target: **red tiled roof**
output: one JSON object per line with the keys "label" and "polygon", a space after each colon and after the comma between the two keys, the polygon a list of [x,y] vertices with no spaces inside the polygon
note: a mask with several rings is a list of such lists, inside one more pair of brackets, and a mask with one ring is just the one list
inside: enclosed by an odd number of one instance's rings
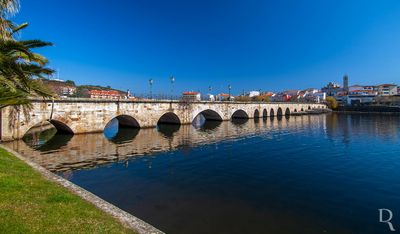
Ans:
{"label": "red tiled roof", "polygon": [[353,91],[349,91],[352,92],[377,92],[374,90],[351,90]]}
{"label": "red tiled roof", "polygon": [[272,96],[274,94],[271,92],[267,92],[269,93],[266,93],[260,96]]}
{"label": "red tiled roof", "polygon": [[199,94],[199,92],[195,92],[191,91],[193,92],[183,92],[183,95],[195,95]]}
{"label": "red tiled roof", "polygon": [[380,84],[382,85],[378,85],[381,86],[397,86],[394,84]]}
{"label": "red tiled roof", "polygon": [[119,95],[119,92],[114,90],[91,90],[90,89],[89,94],[94,95],[102,95],[115,96]]}

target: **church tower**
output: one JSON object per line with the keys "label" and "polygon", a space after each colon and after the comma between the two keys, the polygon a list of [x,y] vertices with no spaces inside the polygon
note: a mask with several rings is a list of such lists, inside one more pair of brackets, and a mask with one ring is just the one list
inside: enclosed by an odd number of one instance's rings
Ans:
{"label": "church tower", "polygon": [[343,90],[347,92],[349,91],[349,79],[347,73],[345,76],[344,74],[343,81]]}

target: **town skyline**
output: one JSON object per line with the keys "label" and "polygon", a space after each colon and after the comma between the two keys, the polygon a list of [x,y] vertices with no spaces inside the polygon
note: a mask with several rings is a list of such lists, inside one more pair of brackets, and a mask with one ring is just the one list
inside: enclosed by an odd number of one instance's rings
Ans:
{"label": "town skyline", "polygon": [[[227,85],[232,85],[232,92],[239,93],[243,90],[256,90],[260,88],[270,90],[318,88],[331,81],[339,80],[344,74],[349,74],[354,84],[361,83],[377,84],[382,83],[400,83],[400,70],[396,64],[399,47],[396,43],[400,38],[396,16],[400,11],[400,4],[394,1],[382,3],[368,2],[338,2],[331,6],[322,5],[315,2],[294,3],[290,9],[279,3],[246,3],[218,4],[214,6],[210,1],[199,4],[184,4],[177,1],[166,4],[156,1],[150,3],[136,2],[124,2],[110,6],[101,2],[94,5],[89,3],[72,1],[57,3],[45,0],[46,12],[34,3],[23,0],[20,14],[14,18],[17,22],[29,21],[30,26],[20,37],[25,38],[42,38],[52,42],[56,45],[42,51],[51,61],[50,66],[58,72],[61,80],[73,80],[78,84],[96,84],[124,90],[129,89],[141,93],[148,92],[148,79],[154,79],[154,92],[163,93],[169,92],[169,75],[176,76],[176,90],[199,90],[203,92],[211,86],[218,92],[225,92]],[[102,12],[119,12],[111,18],[102,18]],[[82,13],[90,9],[91,15],[90,20]],[[310,17],[305,18],[292,12],[302,12]],[[81,26],[77,28],[75,22],[83,22]],[[214,8],[205,7],[211,4]]]}
{"label": "town skyline", "polygon": [[58,98],[79,98],[102,99],[128,100],[132,101],[155,100],[178,100],[186,102],[209,101],[228,101],[251,102],[296,102],[327,103],[329,107],[335,109],[339,106],[355,106],[390,105],[399,106],[400,86],[393,84],[384,83],[372,85],[364,84],[352,84],[347,74],[342,77],[342,83],[336,82],[330,82],[320,88],[294,89],[287,89],[278,91],[262,90],[243,90],[242,93],[236,94],[231,92],[232,86],[228,85],[228,92],[215,93],[210,86],[206,92],[194,91],[178,91],[179,94],[173,92],[175,77],[170,76],[171,86],[170,93],[153,93],[152,86],[154,81],[150,78],[149,82],[150,88],[149,93],[136,93],[128,89],[125,91],[114,89],[110,86],[82,85],[76,85],[73,80],[63,81],[58,79],[52,80],[43,80],[46,86],[50,87]]}
{"label": "town skyline", "polygon": [[[289,88],[285,88],[278,90],[272,90],[267,88],[249,89],[243,89],[236,93],[232,93],[232,95],[242,95],[243,93],[247,94],[251,92],[257,91],[262,92],[276,92],[296,91],[300,91],[309,89],[313,89],[322,90],[330,85],[335,86],[339,88],[343,88],[345,86],[343,80],[332,80],[319,87],[317,86],[312,86],[305,88],[295,88],[297,87]],[[111,86],[107,84],[101,85],[94,83],[86,83],[80,84],[75,82],[75,80],[63,80],[58,77],[56,78],[52,77],[51,79],[45,79],[51,82],[54,81],[64,83],[67,85],[73,84],[73,86],[89,86],[98,87],[102,89],[116,90],[122,92],[126,92],[135,93],[143,95],[143,94],[150,93],[150,83],[148,90],[142,93],[136,92],[130,89],[120,89],[116,87]],[[219,91],[212,86],[208,86],[207,89],[186,89],[178,90],[174,89],[175,85],[175,81],[169,84],[170,89],[164,93],[157,93],[168,95],[172,94],[175,95],[179,95],[185,92],[197,92],[205,94],[206,93],[227,93],[230,85],[228,85],[220,91]],[[350,80],[349,79],[347,85],[349,87],[364,87],[362,86],[371,87],[377,87],[382,85],[389,84],[397,86],[400,88],[396,83],[392,83],[383,81],[379,83],[374,84],[366,83],[355,83]],[[349,77],[346,73],[342,78],[347,77],[348,80]],[[151,78],[152,86],[154,85],[154,80]],[[335,96],[333,95],[329,95],[329,92],[327,96]]]}

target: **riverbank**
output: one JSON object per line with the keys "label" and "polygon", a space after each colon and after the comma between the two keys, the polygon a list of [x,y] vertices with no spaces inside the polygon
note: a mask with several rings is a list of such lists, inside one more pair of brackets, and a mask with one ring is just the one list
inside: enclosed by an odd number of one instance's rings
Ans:
{"label": "riverbank", "polygon": [[321,114],[330,113],[333,111],[329,109],[310,109],[312,110],[308,110],[296,112],[292,112],[291,115],[295,116],[308,115],[317,115]]}
{"label": "riverbank", "polygon": [[347,113],[345,112],[354,113],[381,113],[396,114],[400,114],[400,107],[392,106],[339,106],[335,111],[340,113],[341,112]]}
{"label": "riverbank", "polygon": [[61,186],[44,178],[41,174],[33,169],[15,156],[0,147],[0,233],[104,233],[135,233],[134,231],[124,226],[110,215],[105,213]]}

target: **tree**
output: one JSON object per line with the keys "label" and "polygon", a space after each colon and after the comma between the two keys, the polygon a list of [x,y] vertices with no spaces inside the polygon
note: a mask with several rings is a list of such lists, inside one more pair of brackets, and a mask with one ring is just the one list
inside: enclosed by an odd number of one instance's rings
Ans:
{"label": "tree", "polygon": [[248,96],[237,96],[236,98],[235,96],[235,101],[243,102],[247,102],[251,101],[251,98]]}
{"label": "tree", "polygon": [[0,108],[10,105],[21,104],[25,104],[29,103],[28,97],[31,96],[52,97],[52,92],[37,78],[44,78],[54,72],[52,69],[45,67],[48,62],[46,58],[32,51],[32,49],[51,45],[51,43],[44,42],[37,40],[26,40],[22,41],[10,40],[0,40],[0,83],[2,92],[0,92]]}
{"label": "tree", "polygon": [[337,100],[333,97],[332,96],[328,96],[326,99],[326,101],[328,105],[329,108],[333,110],[336,109],[337,109],[338,105],[338,104]]}
{"label": "tree", "polygon": [[29,96],[38,96],[46,98],[53,96],[51,91],[41,82],[39,78],[44,78],[50,75],[55,71],[46,67],[48,60],[40,54],[33,52],[34,49],[52,45],[51,43],[45,42],[38,40],[17,40],[12,36],[27,26],[27,23],[16,26],[7,19],[8,15],[15,13],[18,9],[18,1],[6,0],[0,0],[0,25],[1,29],[0,48],[0,108],[12,105],[29,104]]}
{"label": "tree", "polygon": [[71,85],[72,86],[76,86],[74,81],[70,80],[66,80],[65,83]]}
{"label": "tree", "polygon": [[268,103],[269,101],[269,96],[264,94],[262,95],[260,95],[252,97],[252,101],[260,102],[264,102]]}
{"label": "tree", "polygon": [[19,1],[17,0],[0,0],[0,34],[3,40],[4,39],[8,39],[12,38],[12,32],[15,27],[15,26],[8,18],[16,14],[19,10]]}

